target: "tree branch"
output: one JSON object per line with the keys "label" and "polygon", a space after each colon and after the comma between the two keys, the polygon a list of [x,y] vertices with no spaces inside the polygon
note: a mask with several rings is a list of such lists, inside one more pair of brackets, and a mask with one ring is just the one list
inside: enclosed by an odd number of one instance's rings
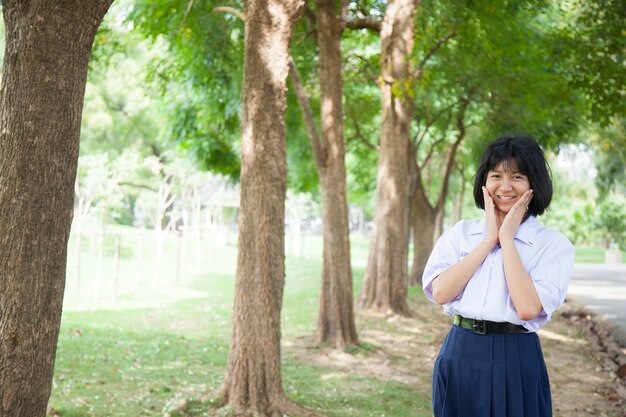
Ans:
{"label": "tree branch", "polygon": [[349,0],[341,0],[340,16],[340,20],[343,22],[347,22],[347,11],[349,3]]}
{"label": "tree branch", "polygon": [[434,151],[438,144],[442,143],[445,139],[445,131],[444,133],[441,138],[440,138],[433,143],[430,148],[424,160],[421,165],[418,165],[421,171],[426,165],[427,165]]}
{"label": "tree branch", "polygon": [[348,64],[347,69],[353,60],[358,60],[363,68],[363,70],[359,70],[359,74],[363,77],[349,79],[355,82],[366,82],[368,83],[375,82],[379,75],[379,68],[372,65],[370,61],[365,57],[353,51],[349,51],[345,54],[345,58]]}
{"label": "tree branch", "polygon": [[345,22],[345,28],[352,29],[368,29],[377,33],[380,33],[382,24],[380,20],[369,18],[362,18],[360,19],[350,20]]}
{"label": "tree branch", "polygon": [[155,188],[147,185],[128,182],[123,181],[118,183],[119,186],[126,186],[134,188],[145,189],[154,192],[155,192],[159,191]]}
{"label": "tree branch", "polygon": [[305,6],[303,14],[312,24],[316,23],[317,19],[317,17],[314,11],[309,6],[309,2],[305,2]]}
{"label": "tree branch", "polygon": [[451,39],[459,35],[456,31],[455,31],[450,34],[440,39],[429,51],[419,64],[413,75],[418,79],[422,77],[424,67],[430,58],[444,45]]}
{"label": "tree branch", "polygon": [[325,167],[326,155],[322,140],[319,134],[313,118],[313,113],[311,109],[309,99],[292,57],[290,55],[289,60],[289,72],[294,88],[307,128],[316,163],[319,168]]}
{"label": "tree branch", "polygon": [[425,127],[424,131],[418,139],[417,142],[417,147],[418,149],[422,141],[430,128],[443,114],[450,111],[453,107],[457,105],[463,101],[463,99],[460,99],[441,109],[431,118],[425,117]]}
{"label": "tree branch", "polygon": [[350,116],[352,118],[356,133],[353,137],[357,139],[367,147],[373,150],[379,152],[381,147],[374,145],[367,140],[361,132],[359,125],[355,116],[351,111]]}
{"label": "tree branch", "polygon": [[179,27],[179,31],[181,31],[183,28],[185,24],[189,13],[193,5],[193,1],[195,0],[189,0],[187,6],[186,10],[180,25]]}
{"label": "tree branch", "polygon": [[213,12],[219,12],[232,13],[243,21],[245,22],[245,14],[239,10],[232,7],[226,6],[217,6],[212,9]]}
{"label": "tree branch", "polygon": [[464,121],[466,111],[470,103],[470,98],[468,97],[463,99],[461,108],[457,117],[456,123],[458,131],[457,139],[452,146],[449,153],[446,165],[442,186],[438,197],[436,206],[438,209],[444,205],[447,195],[449,187],[449,181],[456,159],[456,153],[461,142],[464,138],[466,133]]}

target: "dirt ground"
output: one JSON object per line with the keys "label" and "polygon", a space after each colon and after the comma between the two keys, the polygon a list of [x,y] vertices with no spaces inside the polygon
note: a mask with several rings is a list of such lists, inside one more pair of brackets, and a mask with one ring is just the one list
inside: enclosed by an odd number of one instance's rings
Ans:
{"label": "dirt ground", "polygon": [[[312,348],[311,339],[302,339],[287,349],[299,362],[314,365],[328,366],[344,372],[373,376],[381,380],[394,380],[413,385],[418,394],[430,398],[433,363],[450,325],[450,318],[442,312],[441,307],[422,299],[413,300],[412,307],[415,313],[414,318],[403,318],[359,311],[357,315],[360,341],[376,346],[374,350],[365,354],[350,354],[327,348]],[[606,354],[601,351],[597,344],[591,343],[583,328],[567,318],[578,305],[568,301],[539,333],[551,382],[554,417],[626,417],[626,405],[615,391],[615,385],[605,365]]]}

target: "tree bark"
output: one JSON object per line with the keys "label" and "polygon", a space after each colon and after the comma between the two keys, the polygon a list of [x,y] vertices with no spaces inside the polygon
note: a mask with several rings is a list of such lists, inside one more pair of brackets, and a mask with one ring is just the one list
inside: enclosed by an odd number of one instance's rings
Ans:
{"label": "tree bark", "polygon": [[464,172],[460,165],[457,165],[457,170],[459,171],[460,185],[460,190],[455,200],[454,219],[454,223],[456,223],[462,219],[463,207],[463,203],[465,192],[466,183],[465,178]]}
{"label": "tree bark", "polygon": [[0,416],[45,416],[51,389],[65,284],[67,249],[72,216],[82,108],[87,74],[88,60],[96,31],[112,0],[34,0],[28,1],[4,0],[3,7],[6,31],[6,44],[0,101]]}
{"label": "tree bark", "polygon": [[406,90],[405,83],[410,85],[409,78],[410,70],[408,60],[414,46],[414,14],[419,0],[389,0],[381,28],[381,71],[380,84],[382,101],[381,148],[379,160],[377,180],[376,213],[363,289],[359,300],[364,307],[404,315],[410,315],[406,297],[407,256],[409,176],[409,128],[412,109],[412,100]]}
{"label": "tree bark", "polygon": [[346,193],[345,148],[343,132],[341,62],[340,43],[342,24],[336,13],[336,2],[332,0],[317,0],[317,15],[320,70],[322,146],[324,153],[323,158],[317,158],[321,182],[322,196],[324,235],[322,284],[317,326],[315,336],[318,341],[331,343],[342,349],[349,345],[359,345],[354,317],[352,273],[351,267],[347,200]]}
{"label": "tree bark", "polygon": [[288,71],[289,44],[294,26],[302,9],[303,1],[283,0],[250,0],[245,2],[245,54],[243,87],[241,187],[237,270],[231,343],[227,367],[222,388],[216,394],[239,415],[280,415],[284,414],[307,415],[311,413],[289,403],[283,391],[281,375],[281,312],[285,272],[284,221],[285,217],[286,171],[285,128],[284,115],[286,104],[286,79]]}

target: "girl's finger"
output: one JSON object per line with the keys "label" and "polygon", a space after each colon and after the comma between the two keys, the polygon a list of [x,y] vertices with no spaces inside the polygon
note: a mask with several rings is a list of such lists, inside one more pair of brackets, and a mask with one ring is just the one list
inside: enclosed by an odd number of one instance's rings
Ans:
{"label": "girl's finger", "polygon": [[493,205],[493,200],[487,190],[485,186],[483,186],[482,189],[485,202],[485,204],[488,203],[492,205]]}
{"label": "girl's finger", "polygon": [[529,203],[532,198],[532,190],[527,190],[522,196],[514,206],[517,206],[517,208],[523,208],[525,211],[528,206]]}
{"label": "girl's finger", "polygon": [[526,210],[529,204],[532,199],[533,195],[533,191],[532,190],[528,190],[522,198],[524,203],[524,209]]}

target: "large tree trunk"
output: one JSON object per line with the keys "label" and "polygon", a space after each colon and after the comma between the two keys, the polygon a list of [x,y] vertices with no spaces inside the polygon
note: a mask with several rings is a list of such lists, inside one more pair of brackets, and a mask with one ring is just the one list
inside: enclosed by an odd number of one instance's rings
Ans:
{"label": "large tree trunk", "polygon": [[231,344],[223,386],[217,394],[238,414],[271,415],[293,414],[304,415],[309,413],[288,403],[282,387],[281,372],[281,311],[285,273],[284,222],[284,206],[286,190],[286,163],[284,115],[286,103],[286,79],[288,71],[289,43],[293,29],[303,5],[303,1],[283,0],[250,0],[245,2],[245,54],[243,92],[241,189],[237,271]]}
{"label": "large tree trunk", "polygon": [[112,0],[36,0],[26,1],[4,0],[3,7],[6,31],[6,46],[0,103],[0,416],[45,416],[51,388],[65,283],[67,248],[72,216],[75,178],[78,156],[81,115],[86,81],[88,60],[96,31]]}
{"label": "large tree trunk", "polygon": [[344,348],[348,345],[358,345],[353,309],[353,292],[349,237],[348,210],[346,192],[345,153],[342,113],[342,88],[340,42],[342,27],[341,21],[336,17],[336,0],[317,0],[317,21],[320,68],[322,147],[324,151],[322,158],[316,158],[321,179],[324,234],[323,264],[322,283],[316,333],[316,339],[321,342],[329,342],[340,348]]}
{"label": "large tree trunk", "polygon": [[364,307],[404,315],[411,314],[406,301],[407,292],[406,277],[407,273],[409,169],[409,130],[412,108],[412,100],[403,86],[409,77],[409,67],[408,58],[412,51],[414,43],[414,14],[418,0],[389,0],[381,29],[381,86],[382,106],[381,147],[377,179],[376,214],[364,284],[360,301]]}

